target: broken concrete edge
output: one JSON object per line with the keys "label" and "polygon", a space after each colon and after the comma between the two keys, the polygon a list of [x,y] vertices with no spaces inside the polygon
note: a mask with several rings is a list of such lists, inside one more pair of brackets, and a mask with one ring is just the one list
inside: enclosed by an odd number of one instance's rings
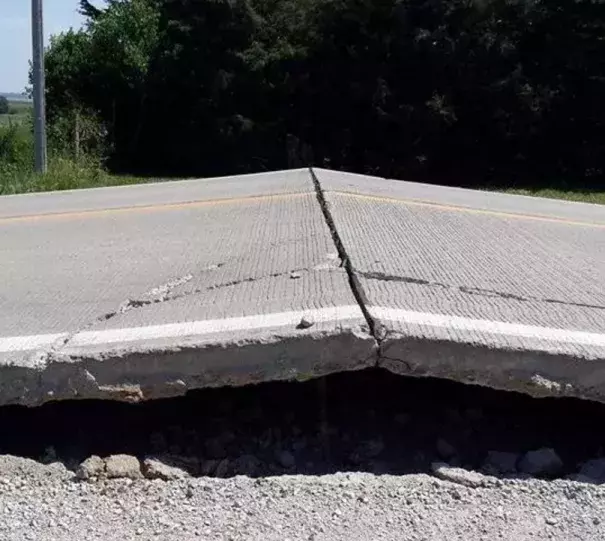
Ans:
{"label": "broken concrete edge", "polygon": [[605,362],[581,360],[571,355],[533,350],[509,350],[470,343],[403,337],[387,339],[379,346],[372,336],[359,329],[343,329],[339,331],[307,332],[297,335],[274,335],[269,339],[245,340],[174,346],[169,348],[120,350],[56,355],[44,364],[0,365],[0,405],[38,406],[48,402],[63,400],[99,399],[135,403],[155,399],[183,396],[189,391],[206,388],[237,387],[274,381],[302,382],[336,373],[378,367],[402,376],[431,377],[527,394],[536,397],[572,397],[605,402]]}
{"label": "broken concrete edge", "polygon": [[572,397],[605,403],[605,360],[585,360],[569,354],[540,351],[533,349],[507,349],[490,347],[473,343],[401,337],[397,340],[385,340],[377,366],[399,375],[418,377],[431,377],[487,387],[498,390],[519,392],[537,398],[560,397]]}
{"label": "broken concrete edge", "polygon": [[271,340],[236,342],[172,348],[168,350],[129,351],[86,355],[58,355],[42,366],[24,366],[8,365],[0,366],[0,405],[38,406],[51,401],[67,400],[98,399],[135,403],[147,400],[182,396],[189,391],[203,388],[236,387],[273,381],[305,381],[338,372],[358,370],[377,366],[377,352],[375,341],[368,334],[351,330],[337,332],[310,333],[277,337]]}

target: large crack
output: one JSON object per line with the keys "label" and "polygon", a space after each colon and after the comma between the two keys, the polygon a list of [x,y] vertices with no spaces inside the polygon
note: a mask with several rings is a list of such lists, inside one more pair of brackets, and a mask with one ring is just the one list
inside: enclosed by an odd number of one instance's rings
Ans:
{"label": "large crack", "polygon": [[160,303],[171,302],[184,298],[206,292],[232,287],[246,283],[251,283],[278,277],[291,276],[296,273],[311,272],[310,268],[298,268],[280,272],[270,273],[256,277],[250,277],[221,283],[194,289],[175,295],[167,295],[161,298],[143,299],[129,300],[123,304],[119,311],[115,312],[114,315],[118,315],[123,314],[131,310],[146,306]]}
{"label": "large crack", "polygon": [[321,210],[340,258],[342,267],[345,269],[351,290],[367,323],[370,333],[376,342],[377,346],[377,359],[381,358],[381,352],[382,336],[378,331],[378,325],[370,313],[368,308],[369,302],[361,284],[355,272],[354,268],[338,231],[334,220],[331,213],[321,184],[311,166],[309,170]]}
{"label": "large crack", "polygon": [[[145,293],[138,299],[128,299],[119,306],[116,310],[105,313],[63,338],[41,355],[41,362],[51,361],[54,355],[59,353],[61,349],[64,349],[75,336],[90,329],[95,325],[109,320],[137,309],[156,304],[171,302],[202,293],[240,285],[246,283],[251,283],[274,278],[289,276],[294,279],[300,278],[300,273],[311,272],[316,269],[306,267],[302,268],[290,269],[286,271],[270,273],[261,276],[244,278],[198,288],[174,295],[169,294],[173,289],[192,280],[194,275],[189,274],[156,287]],[[213,270],[223,267],[224,263],[211,266]]]}
{"label": "large crack", "polygon": [[449,285],[444,283],[411,277],[406,276],[394,275],[378,272],[366,272],[354,269],[355,274],[367,279],[388,282],[396,282],[438,288],[457,291],[465,294],[489,297],[495,297],[507,300],[512,300],[522,302],[532,302],[556,304],[560,305],[601,310],[605,310],[605,306],[600,305],[546,298],[528,295],[519,295],[490,289],[464,286]]}

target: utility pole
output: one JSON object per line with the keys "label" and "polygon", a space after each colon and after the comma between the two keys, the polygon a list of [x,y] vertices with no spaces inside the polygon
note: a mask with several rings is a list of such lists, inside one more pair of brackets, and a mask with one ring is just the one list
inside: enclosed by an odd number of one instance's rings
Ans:
{"label": "utility pole", "polygon": [[43,11],[43,0],[32,0],[32,34],[33,56],[33,85],[34,121],[35,165],[36,172],[45,174],[47,170],[46,116],[45,107],[45,79],[44,56]]}

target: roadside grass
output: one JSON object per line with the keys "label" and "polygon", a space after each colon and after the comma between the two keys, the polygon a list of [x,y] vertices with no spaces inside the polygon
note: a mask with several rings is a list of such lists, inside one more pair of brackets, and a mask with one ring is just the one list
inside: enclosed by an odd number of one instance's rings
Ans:
{"label": "roadside grass", "polygon": [[545,188],[540,189],[508,189],[500,190],[506,193],[516,195],[525,195],[529,196],[564,200],[600,204],[605,205],[605,190],[600,191],[574,190],[564,190]]}
{"label": "roadside grass", "polygon": [[109,174],[104,168],[100,159],[92,156],[84,155],[77,159],[64,153],[59,153],[50,148],[47,174],[43,175],[34,172],[33,167],[34,156],[33,147],[33,141],[30,126],[26,124],[13,124],[6,126],[0,126],[0,195],[9,195],[21,193],[75,189],[149,182],[156,179],[128,176],[121,176]]}
{"label": "roadside grass", "polygon": [[114,175],[110,174],[97,164],[88,162],[84,159],[78,161],[61,157],[50,157],[48,165],[48,171],[44,176],[34,172],[31,167],[21,167],[14,165],[0,165],[0,195],[8,195],[37,192],[78,189],[133,184],[151,182],[158,179],[129,176]]}

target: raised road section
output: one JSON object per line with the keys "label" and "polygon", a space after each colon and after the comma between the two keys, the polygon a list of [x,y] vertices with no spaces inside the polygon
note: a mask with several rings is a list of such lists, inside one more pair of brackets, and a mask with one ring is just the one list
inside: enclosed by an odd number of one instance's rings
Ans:
{"label": "raised road section", "polygon": [[33,405],[60,399],[99,398],[132,401],[179,395],[196,388],[315,377],[332,372],[379,366],[403,374],[443,377],[538,395],[568,395],[605,401],[605,207],[432,186],[312,169],[252,175],[0,198],[0,403]]}

